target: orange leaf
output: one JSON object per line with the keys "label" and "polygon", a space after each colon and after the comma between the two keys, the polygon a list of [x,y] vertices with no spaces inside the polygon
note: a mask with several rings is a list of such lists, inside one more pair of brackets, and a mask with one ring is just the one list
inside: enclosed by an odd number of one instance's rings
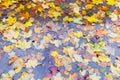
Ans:
{"label": "orange leaf", "polygon": [[109,32],[106,30],[96,30],[94,34],[98,36],[103,36],[108,34]]}
{"label": "orange leaf", "polygon": [[28,28],[26,27],[25,26],[24,32],[28,32]]}
{"label": "orange leaf", "polygon": [[18,58],[17,56],[15,57],[13,57],[9,59],[9,65],[10,65],[15,62]]}
{"label": "orange leaf", "polygon": [[100,7],[98,7],[99,10],[106,11],[108,10],[108,7],[104,6]]}
{"label": "orange leaf", "polygon": [[29,13],[27,11],[25,12],[20,13],[20,17],[24,19],[25,20],[27,20],[29,17]]}

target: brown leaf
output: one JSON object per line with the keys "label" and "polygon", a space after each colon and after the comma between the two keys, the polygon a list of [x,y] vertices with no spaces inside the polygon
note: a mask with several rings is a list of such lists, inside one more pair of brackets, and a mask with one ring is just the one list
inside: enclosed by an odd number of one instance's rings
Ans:
{"label": "brown leaf", "polygon": [[65,0],[55,0],[55,4],[57,5],[61,5]]}
{"label": "brown leaf", "polygon": [[15,57],[13,57],[9,59],[9,65],[10,65],[15,62],[18,58],[17,56]]}

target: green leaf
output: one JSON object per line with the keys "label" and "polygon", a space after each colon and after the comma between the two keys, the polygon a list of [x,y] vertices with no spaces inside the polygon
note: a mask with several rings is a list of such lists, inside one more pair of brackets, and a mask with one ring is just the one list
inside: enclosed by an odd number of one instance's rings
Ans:
{"label": "green leaf", "polygon": [[78,18],[74,18],[73,22],[78,24],[82,24],[81,20],[82,22],[82,17],[76,17]]}

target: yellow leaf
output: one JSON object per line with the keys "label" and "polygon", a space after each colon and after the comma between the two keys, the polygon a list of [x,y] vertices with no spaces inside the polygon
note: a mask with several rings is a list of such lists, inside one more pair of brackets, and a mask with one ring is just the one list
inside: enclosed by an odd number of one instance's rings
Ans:
{"label": "yellow leaf", "polygon": [[6,29],[7,26],[2,24],[1,22],[0,25],[0,30],[2,30]]}
{"label": "yellow leaf", "polygon": [[17,38],[19,38],[20,34],[20,32],[18,31],[13,32],[16,33],[12,36],[16,39]]}
{"label": "yellow leaf", "polygon": [[51,40],[48,36],[44,36],[44,39],[46,42],[50,42]]}
{"label": "yellow leaf", "polygon": [[13,1],[12,3],[12,0],[4,0],[2,4],[3,6],[8,7],[11,5],[12,5]]}
{"label": "yellow leaf", "polygon": [[61,17],[61,13],[59,12],[54,12],[52,13],[55,18],[59,17],[60,15]]}
{"label": "yellow leaf", "polygon": [[34,30],[35,33],[41,33],[42,32],[42,28],[38,27],[35,27]]}
{"label": "yellow leaf", "polygon": [[25,9],[24,5],[20,4],[20,6],[14,10],[17,12],[21,12],[20,11]]}
{"label": "yellow leaf", "polygon": [[79,4],[83,3],[78,0],[76,0],[76,4],[81,5]]}
{"label": "yellow leaf", "polygon": [[49,80],[49,78],[43,78],[43,80]]}
{"label": "yellow leaf", "polygon": [[32,26],[32,23],[28,21],[29,22],[27,22],[23,25],[26,27]]}
{"label": "yellow leaf", "polygon": [[20,75],[20,80],[24,80],[23,79],[27,74],[27,72],[22,72],[21,77]]}
{"label": "yellow leaf", "polygon": [[22,67],[17,67],[15,70],[16,73],[19,73],[21,71]]}
{"label": "yellow leaf", "polygon": [[6,52],[8,52],[12,51],[13,47],[13,45],[7,45],[9,46],[4,46],[3,50]]}
{"label": "yellow leaf", "polygon": [[15,23],[17,19],[15,18],[17,17],[10,17],[12,16],[8,17],[7,22],[10,26],[11,25]]}
{"label": "yellow leaf", "polygon": [[32,8],[32,5],[27,5],[27,7],[28,9]]}
{"label": "yellow leaf", "polygon": [[31,47],[31,42],[29,41],[28,43],[26,40],[22,41],[18,40],[15,45],[15,47],[25,50]]}
{"label": "yellow leaf", "polygon": [[83,35],[83,33],[81,31],[77,32],[79,31],[75,32],[74,31],[74,36],[78,38],[82,37]]}
{"label": "yellow leaf", "polygon": [[98,58],[100,61],[105,62],[110,62],[110,58],[103,53],[104,54],[101,54]]}
{"label": "yellow leaf", "polygon": [[32,26],[32,22],[35,20],[33,18],[29,18],[31,19],[27,21],[24,25],[24,27],[28,27]]}
{"label": "yellow leaf", "polygon": [[58,6],[56,6],[55,9],[57,11],[61,11],[61,8]]}
{"label": "yellow leaf", "polygon": [[61,13],[57,11],[56,11],[52,8],[53,9],[49,9],[48,14],[50,17],[55,17],[56,18],[62,15],[61,14]]}
{"label": "yellow leaf", "polygon": [[90,9],[95,5],[91,4],[86,4],[88,5],[85,5],[86,10],[87,9]]}
{"label": "yellow leaf", "polygon": [[63,53],[68,54],[69,54],[69,49],[65,47],[63,49]]}
{"label": "yellow leaf", "polygon": [[69,16],[65,16],[63,19],[64,22],[68,22],[66,21],[71,22],[75,19],[71,18],[67,17]]}
{"label": "yellow leaf", "polygon": [[95,15],[91,15],[93,16],[87,17],[87,19],[90,23],[97,22],[97,17]]}
{"label": "yellow leaf", "polygon": [[5,75],[3,72],[2,77],[2,79],[0,80],[10,80],[10,75],[6,73]]}
{"label": "yellow leaf", "polygon": [[37,11],[41,12],[45,10],[44,9],[43,7],[38,7]]}
{"label": "yellow leaf", "polygon": [[51,54],[52,57],[58,57],[58,52],[56,51],[52,51]]}
{"label": "yellow leaf", "polygon": [[115,5],[115,0],[106,0],[108,5]]}
{"label": "yellow leaf", "polygon": [[92,3],[97,5],[103,3],[103,0],[92,0]]}
{"label": "yellow leaf", "polygon": [[23,8],[25,8],[23,4],[20,4],[19,8],[23,10],[25,9]]}
{"label": "yellow leaf", "polygon": [[55,7],[55,6],[54,2],[52,2],[48,5],[53,8]]}

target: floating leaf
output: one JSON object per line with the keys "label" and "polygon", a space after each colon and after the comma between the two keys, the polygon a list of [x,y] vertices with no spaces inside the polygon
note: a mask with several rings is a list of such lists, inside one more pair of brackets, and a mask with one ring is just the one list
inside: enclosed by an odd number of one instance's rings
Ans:
{"label": "floating leaf", "polygon": [[106,0],[108,5],[113,5],[111,6],[115,5],[115,0]]}
{"label": "floating leaf", "polygon": [[73,22],[78,24],[82,24],[82,19],[84,18],[81,17],[77,17],[79,18],[74,18]]}

